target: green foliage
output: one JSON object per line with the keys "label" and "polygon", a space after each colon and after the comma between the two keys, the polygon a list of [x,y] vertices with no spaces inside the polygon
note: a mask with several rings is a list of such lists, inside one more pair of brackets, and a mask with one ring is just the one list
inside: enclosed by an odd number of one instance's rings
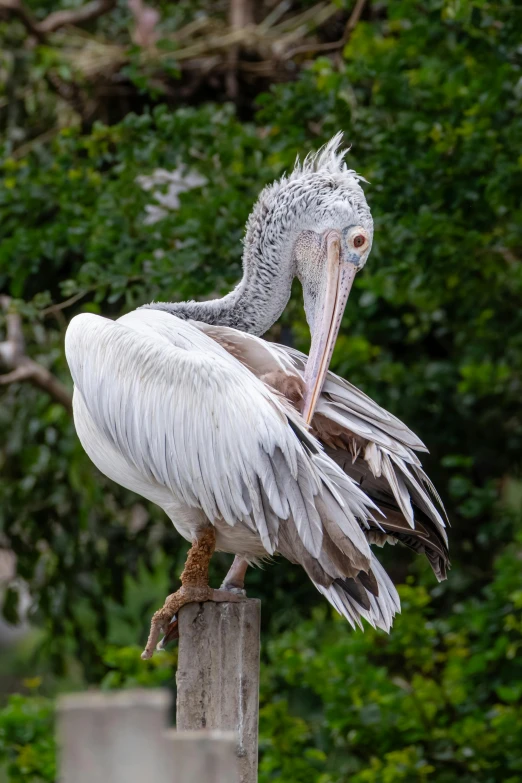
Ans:
{"label": "green foliage", "polygon": [[[19,124],[31,137],[54,126],[58,107],[36,80],[63,56],[50,46],[20,49],[21,27],[0,27],[18,54],[0,54],[0,72],[22,73],[16,116],[0,141],[5,154],[0,172],[0,286],[23,316],[28,353],[70,384],[63,354],[63,335],[69,317],[84,310],[115,317],[151,299],[182,299],[221,295],[238,280],[243,225],[260,188],[341,128],[353,146],[348,162],[370,181],[365,188],[376,222],[375,244],[366,269],[356,280],[333,359],[333,367],[411,425],[431,449],[425,462],[448,506],[453,567],[448,583],[437,587],[422,565],[397,549],[381,552],[394,579],[402,581],[403,612],[389,639],[375,632],[353,633],[330,615],[302,572],[281,562],[249,574],[250,593],[263,598],[264,665],[261,777],[283,783],[508,782],[521,780],[520,547],[513,543],[522,501],[518,475],[522,450],[521,381],[522,146],[520,12],[505,0],[492,4],[478,0],[369,3],[339,62],[319,57],[294,81],[272,87],[258,101],[259,111],[245,122],[230,105],[157,106],[150,75],[137,52],[131,53],[127,74],[142,92],[142,106],[113,123],[61,130],[51,142],[11,155]],[[42,630],[41,656],[58,674],[76,659],[86,681],[107,687],[168,684],[170,659],[160,658],[145,666],[128,644],[144,640],[150,614],[177,579],[184,549],[161,513],[99,475],[80,448],[66,412],[30,385],[11,386],[2,391],[0,411],[0,543],[17,552],[19,574],[33,595],[32,619]],[[14,782],[35,747],[45,769],[32,769],[34,779],[50,780],[50,707],[36,697],[16,698],[0,714],[0,748]],[[146,191],[136,177],[181,167],[206,181],[180,195],[179,205],[153,224],[149,216],[168,186]],[[307,349],[309,337],[297,287],[286,313],[269,335]],[[118,40],[129,19],[122,5],[104,32]],[[17,584],[5,593],[4,614],[13,621],[19,609]],[[172,6],[171,28],[189,17],[187,3]],[[228,562],[217,556],[214,577],[219,584]],[[51,4],[34,1],[35,12],[43,17]],[[3,121],[4,86],[0,91],[0,128]],[[61,310],[51,305],[71,299]]]}
{"label": "green foliage", "polygon": [[518,256],[522,241],[519,190],[522,183],[519,152],[522,136],[519,95],[520,59],[515,50],[517,25],[506,4],[497,4],[494,17],[489,6],[463,2],[469,12],[455,15],[445,3],[424,3],[421,12],[415,2],[390,3],[387,18],[382,24],[360,23],[346,49],[344,68],[334,69],[328,60],[318,60],[296,85],[283,85],[264,98],[260,120],[277,124],[273,131],[296,146],[306,145],[307,122],[319,125],[323,140],[342,127],[353,142],[352,164],[371,181],[366,191],[376,220],[376,237],[367,274],[359,280],[360,297],[350,302],[345,321],[346,333],[335,354],[339,370],[377,395],[387,385],[386,401],[395,395],[395,407],[430,434],[429,449],[459,454],[462,442],[474,457],[476,474],[484,477],[508,469],[521,452],[519,406],[520,327],[518,302],[522,281]]}
{"label": "green foliage", "polygon": [[[296,152],[316,147],[341,127],[354,144],[351,163],[371,181],[366,190],[376,221],[376,242],[366,271],[356,283],[333,360],[333,366],[419,430],[434,456],[426,462],[449,505],[456,532],[452,538],[454,562],[472,552],[476,565],[487,574],[492,554],[510,526],[501,517],[491,521],[498,482],[521,455],[520,372],[522,365],[519,249],[522,245],[519,192],[522,131],[518,96],[519,62],[514,17],[505,4],[498,5],[499,25],[486,5],[457,16],[436,0],[424,3],[422,11],[406,0],[388,7],[388,16],[357,25],[340,68],[321,58],[294,83],[280,85],[260,101],[262,109],[254,124],[238,121],[231,106],[206,105],[173,111],[161,106],[112,126],[96,125],[89,134],[66,128],[50,146],[4,162],[0,195],[0,285],[15,297],[28,322],[29,351],[68,382],[62,347],[65,319],[46,316],[51,300],[78,296],[66,313],[84,309],[116,316],[150,299],[199,297],[225,292],[240,276],[240,241],[244,221],[261,186],[291,166]],[[131,522],[136,500],[98,475],[82,452],[65,412],[28,386],[8,390],[0,416],[3,435],[0,526],[18,555],[21,574],[35,589],[41,615],[53,631],[50,643],[66,634],[96,679],[102,672],[99,649],[106,635],[105,595],[123,601],[126,574],[136,574],[140,563],[153,568],[152,546],[173,552],[176,538],[155,512],[139,531]],[[135,179],[160,167],[171,170],[183,166],[207,181],[180,196],[180,206],[149,226],[146,207],[159,204]],[[282,320],[300,347],[307,348],[308,335],[297,296]],[[76,632],[92,608],[86,641]],[[452,584],[464,588],[471,578],[466,568]],[[16,596],[9,593],[7,608],[13,614]]]}
{"label": "green foliage", "polygon": [[[522,742],[522,591],[519,584],[522,531],[496,562],[494,579],[482,594],[455,605],[448,615],[440,619],[426,588],[409,584],[401,586],[402,611],[390,636],[367,628],[364,633],[351,631],[339,617],[333,617],[325,607],[315,610],[312,617],[267,642],[262,668],[260,724],[260,783],[343,783],[348,780],[358,783],[436,783],[498,783],[518,783],[522,774],[521,746]],[[54,781],[53,702],[39,697],[14,696],[0,713],[0,761],[9,759],[9,781]],[[137,647],[108,647],[103,657],[109,670],[100,687],[105,688],[169,686],[177,652],[158,655],[144,665]]]}
{"label": "green foliage", "polygon": [[[0,273],[15,297],[31,298],[36,289],[41,296],[41,275],[51,290],[61,287],[64,296],[94,292],[94,303],[130,309],[142,302],[145,296],[175,296],[202,295],[216,288],[229,286],[240,274],[239,242],[248,212],[262,182],[282,169],[263,162],[263,144],[252,127],[241,125],[235,118],[231,107],[210,106],[195,109],[183,109],[171,114],[164,106],[142,116],[130,115],[118,126],[108,127],[97,125],[87,137],[71,129],[62,132],[52,147],[52,154],[6,161],[4,185],[0,199],[3,226],[0,253]],[[149,228],[144,224],[145,206],[154,201],[151,195],[140,188],[135,178],[160,166],[172,170],[184,162],[207,178],[207,185],[183,194],[180,208]]]}
{"label": "green foliage", "polygon": [[[56,746],[54,736],[54,724],[55,712],[53,699],[33,694],[43,685],[40,677],[24,680],[25,687],[33,691],[31,695],[12,695],[5,706],[0,709],[0,770],[4,764],[9,783],[56,783]],[[139,687],[150,687],[169,686],[172,679],[172,670],[177,658],[177,650],[159,655],[146,662],[141,661],[139,647],[117,647],[108,646],[104,652],[103,659],[108,671],[100,685],[103,690]]]}
{"label": "green foliage", "polygon": [[[239,249],[243,226],[259,186],[282,170],[283,162],[264,162],[263,143],[253,126],[239,124],[231,108],[212,106],[169,113],[164,107],[142,116],[131,115],[117,127],[96,126],[88,137],[72,131],[63,132],[48,152],[5,163],[4,189],[0,191],[0,282],[17,298],[22,313],[32,325],[27,334],[28,349],[38,359],[69,382],[63,354],[63,326],[41,317],[52,297],[85,295],[83,309],[115,315],[153,298],[185,298],[228,289],[241,273]],[[62,637],[88,667],[88,676],[97,679],[103,672],[100,655],[107,635],[107,597],[122,603],[127,577],[136,577],[141,564],[152,569],[156,563],[155,550],[179,551],[178,539],[156,510],[138,527],[133,521],[137,500],[99,475],[81,449],[66,412],[29,387],[10,390],[0,413],[0,430],[6,433],[3,476],[0,480],[0,525],[18,555],[19,573],[32,585],[36,583],[40,611],[50,625],[49,648],[57,663],[64,650]],[[145,225],[145,207],[154,197],[139,186],[135,178],[160,166],[171,169],[184,163],[207,180],[207,184],[181,195],[181,207],[152,226]],[[160,591],[143,610],[145,636],[146,615],[163,601]],[[177,578],[173,560],[171,582]]]}
{"label": "green foliage", "polygon": [[101,682],[101,688],[107,690],[111,689],[170,686],[172,679],[172,671],[177,661],[177,648],[171,651],[156,655],[147,662],[142,661],[140,657],[142,649],[137,646],[121,647],[110,646],[104,653],[104,662],[108,668],[108,672]]}
{"label": "green foliage", "polygon": [[286,783],[338,783],[348,780],[358,783],[382,783],[434,781],[438,783],[520,781],[522,773],[522,665],[520,655],[522,644],[520,561],[522,536],[517,541],[497,560],[494,579],[482,595],[455,605],[451,613],[440,619],[424,587],[401,586],[402,613],[389,637],[370,629],[353,634],[337,616],[333,622],[322,607],[312,619],[270,641],[262,691],[261,726],[264,739],[260,781]]}
{"label": "green foliage", "polygon": [[54,720],[54,706],[51,700],[36,696],[12,695],[4,708],[0,709],[0,765],[4,765],[10,783],[54,783],[56,779],[56,751],[53,728]]}

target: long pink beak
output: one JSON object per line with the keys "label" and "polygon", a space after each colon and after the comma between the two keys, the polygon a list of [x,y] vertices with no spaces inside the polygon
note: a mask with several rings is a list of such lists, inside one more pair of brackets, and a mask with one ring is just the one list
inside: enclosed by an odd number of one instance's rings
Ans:
{"label": "long pink beak", "polygon": [[351,263],[341,261],[341,242],[340,234],[336,231],[330,231],[327,237],[327,270],[326,289],[322,303],[323,307],[319,322],[315,320],[310,352],[304,375],[305,387],[302,415],[308,425],[314,414],[318,399],[323,387],[346,304],[358,268]]}

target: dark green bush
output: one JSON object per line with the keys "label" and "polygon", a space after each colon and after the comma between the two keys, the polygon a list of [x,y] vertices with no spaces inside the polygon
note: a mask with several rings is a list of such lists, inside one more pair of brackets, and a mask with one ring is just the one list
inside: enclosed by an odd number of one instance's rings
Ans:
{"label": "dark green bush", "polygon": [[364,633],[351,633],[337,616],[333,622],[321,606],[310,620],[270,641],[263,685],[261,717],[263,742],[262,780],[284,783],[384,783],[434,781],[441,783],[498,783],[515,783],[522,778],[522,668],[522,599],[520,564],[522,537],[520,531],[516,541],[496,560],[494,578],[483,593],[453,606],[452,611],[440,618],[425,587],[401,586],[402,612],[389,637],[367,628]]}
{"label": "dark green bush", "polygon": [[[520,12],[505,0],[498,3],[402,0],[368,6],[340,60],[316,58],[295,81],[275,86],[258,99],[258,113],[245,122],[230,105],[158,106],[143,81],[144,109],[115,124],[62,130],[51,142],[13,156],[8,132],[0,178],[0,287],[24,316],[28,352],[69,384],[63,353],[63,333],[72,314],[87,310],[114,317],[150,299],[194,298],[224,293],[240,276],[240,241],[246,217],[261,187],[342,128],[353,148],[347,160],[370,181],[365,188],[376,222],[375,247],[350,299],[333,362],[335,368],[415,428],[432,451],[426,463],[449,508],[453,566],[448,583],[437,587],[422,565],[397,549],[382,554],[393,576],[403,583],[403,613],[389,639],[372,631],[355,635],[331,616],[302,573],[280,563],[249,575],[250,592],[264,599],[263,781],[318,783],[412,781],[512,783],[521,779],[520,566],[520,547],[515,542],[520,503],[522,335],[522,212]],[[41,654],[56,673],[72,658],[80,660],[84,681],[109,685],[166,681],[169,670],[139,672],[134,651],[108,652],[106,648],[144,639],[149,615],[176,579],[184,549],[162,515],[98,474],[81,450],[66,411],[28,384],[3,390],[0,411],[0,542],[17,552],[19,574],[33,594],[32,620],[45,631]],[[15,780],[40,742],[33,779],[51,780],[50,714],[36,701],[15,699],[1,714],[0,748]],[[159,204],[136,177],[181,167],[206,181],[180,195],[179,206],[151,225],[146,207]],[[309,340],[297,288],[286,313],[269,335],[306,349]],[[19,597],[15,587],[6,593],[4,612],[14,620]],[[29,734],[19,737],[11,727],[25,711]],[[56,106],[50,104],[35,122],[50,124]],[[228,562],[217,557],[214,578],[219,581]],[[114,20],[115,35],[125,22],[121,8]],[[34,69],[39,48],[23,55]],[[69,299],[64,309],[50,310],[50,304]]]}
{"label": "dark green bush", "polygon": [[[521,533],[496,561],[493,581],[479,595],[457,604],[442,619],[434,608],[427,589],[406,584],[400,588],[402,611],[390,636],[367,628],[364,633],[352,631],[324,605],[314,610],[312,617],[266,642],[262,674],[260,725],[260,783],[345,783],[386,783],[435,781],[439,783],[518,783],[522,775],[522,662],[522,593],[520,577]],[[10,781],[54,781],[53,702],[34,696],[13,696],[0,714],[0,761],[9,760]],[[100,686],[104,688],[169,685],[172,675],[173,656],[160,654],[145,664],[140,660],[138,647],[108,648],[103,658],[109,670]]]}
{"label": "dark green bush", "polygon": [[35,696],[26,697],[21,695],[12,695],[6,706],[0,710],[0,764],[4,765],[10,783],[53,783],[56,779],[56,749],[53,730],[54,718],[54,708],[51,700]]}

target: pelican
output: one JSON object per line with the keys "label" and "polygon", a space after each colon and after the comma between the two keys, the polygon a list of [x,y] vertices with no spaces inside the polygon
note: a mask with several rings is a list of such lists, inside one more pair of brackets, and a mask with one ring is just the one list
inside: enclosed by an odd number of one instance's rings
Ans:
{"label": "pelican", "polygon": [[[426,555],[438,580],[446,578],[448,547],[442,504],[416,454],[427,449],[411,430],[355,387],[327,369],[355,274],[365,266],[373,240],[373,221],[360,182],[362,178],[346,166],[339,133],[328,144],[262,192],[247,222],[241,282],[226,297],[209,301],[150,303],[114,321],[87,313],[72,318],[66,334],[66,355],[75,386],[73,405],[76,430],[85,450],[102,474],[162,507],[182,537],[191,543],[179,588],[153,616],[144,658],[177,634],[178,609],[188,602],[242,600],[246,569],[277,553],[302,566],[318,590],[353,627],[365,621],[388,632],[400,604],[397,592],[371,547],[399,543]],[[312,343],[309,358],[295,349],[264,341],[260,336],[279,318],[289,300],[293,278],[300,279]],[[236,555],[220,590],[208,587],[208,566],[215,549]]]}

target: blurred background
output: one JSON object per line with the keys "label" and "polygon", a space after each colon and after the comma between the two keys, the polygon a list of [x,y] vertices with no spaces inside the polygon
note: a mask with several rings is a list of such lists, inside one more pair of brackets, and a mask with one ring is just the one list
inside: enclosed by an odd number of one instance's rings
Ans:
{"label": "blurred background", "polygon": [[[54,700],[59,692],[89,687],[172,686],[176,649],[145,664],[139,660],[151,613],[176,586],[186,549],[163,514],[99,474],[76,439],[70,413],[71,382],[62,352],[65,327],[74,314],[87,311],[115,317],[153,299],[195,299],[225,294],[241,275],[241,242],[245,220],[261,188],[341,129],[352,146],[347,162],[368,180],[365,190],[376,224],[374,248],[349,300],[332,367],[409,424],[431,449],[424,465],[443,496],[449,514],[452,567],[447,582],[437,585],[426,563],[397,547],[381,557],[400,588],[403,610],[390,637],[370,629],[355,633],[332,612],[301,570],[280,560],[248,575],[249,594],[263,599],[260,781],[286,783],[515,783],[522,780],[522,450],[522,156],[522,5],[504,0],[323,0],[183,0],[173,3],[144,0],[0,0],[0,603],[0,765],[5,781],[55,783]],[[267,337],[307,350],[309,338],[297,287],[288,309]],[[215,556],[212,579],[219,584],[231,558]]]}

